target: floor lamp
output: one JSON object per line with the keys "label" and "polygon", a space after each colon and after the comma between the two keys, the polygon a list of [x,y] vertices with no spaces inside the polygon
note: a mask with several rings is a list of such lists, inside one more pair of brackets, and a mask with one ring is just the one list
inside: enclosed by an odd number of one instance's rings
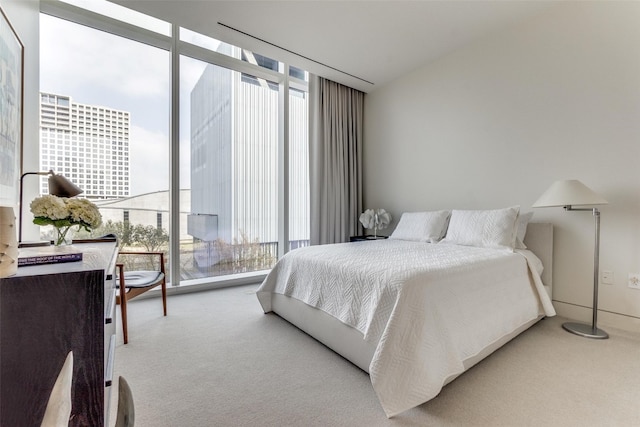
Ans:
{"label": "floor lamp", "polygon": [[[44,176],[49,175],[48,182],[49,194],[61,197],[73,197],[83,192],[82,190],[62,175],[55,174],[53,170],[46,172],[27,172],[21,175],[20,179],[19,194],[19,224],[18,247],[31,246],[35,244],[22,244],[22,233],[23,223],[22,219],[23,205],[23,181],[25,176],[30,175],[39,175]],[[45,245],[49,242],[41,243],[37,242],[35,245]]]}
{"label": "floor lamp", "polygon": [[593,279],[593,304],[592,325],[580,323],[568,322],[562,325],[564,329],[572,333],[585,337],[597,339],[604,339],[608,338],[608,334],[601,329],[597,328],[597,316],[598,294],[599,268],[600,213],[597,208],[574,208],[573,205],[583,206],[608,204],[606,200],[577,180],[564,180],[553,183],[549,188],[533,205],[534,208],[546,207],[558,207],[562,206],[567,211],[591,211],[595,220],[594,274]]}

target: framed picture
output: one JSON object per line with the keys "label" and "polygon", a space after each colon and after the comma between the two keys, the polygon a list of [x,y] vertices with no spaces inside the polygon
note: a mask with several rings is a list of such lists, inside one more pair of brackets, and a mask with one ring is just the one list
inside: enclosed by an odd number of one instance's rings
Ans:
{"label": "framed picture", "polygon": [[24,47],[4,12],[0,7],[0,205],[11,206],[17,205],[18,197],[18,183],[20,176],[22,140],[23,136],[23,77]]}

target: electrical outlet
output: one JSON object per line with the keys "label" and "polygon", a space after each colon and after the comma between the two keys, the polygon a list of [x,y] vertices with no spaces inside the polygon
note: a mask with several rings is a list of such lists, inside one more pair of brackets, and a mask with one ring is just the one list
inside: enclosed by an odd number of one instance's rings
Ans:
{"label": "electrical outlet", "polygon": [[629,273],[628,287],[640,290],[640,273]]}
{"label": "electrical outlet", "polygon": [[602,271],[602,275],[601,280],[603,284],[612,285],[614,284],[614,275],[612,271]]}

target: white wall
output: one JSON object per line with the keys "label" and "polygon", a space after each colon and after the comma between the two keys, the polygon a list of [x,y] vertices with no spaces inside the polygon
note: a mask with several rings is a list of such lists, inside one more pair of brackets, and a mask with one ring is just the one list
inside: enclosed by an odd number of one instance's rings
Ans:
{"label": "white wall", "polygon": [[[365,141],[364,145],[365,207],[385,207],[398,219],[403,211],[439,209],[484,209],[520,205],[523,211],[529,211],[534,201],[557,179],[578,179],[608,199],[609,205],[602,206],[601,270],[614,271],[614,285],[600,285],[600,324],[640,330],[640,291],[627,288],[627,273],[640,271],[640,24],[640,2],[572,2],[559,5],[537,17],[476,42],[365,96]],[[561,208],[535,209],[534,221],[550,221],[555,224],[554,301],[559,314],[589,322],[592,305],[594,216],[587,212],[566,212]]]}
{"label": "white wall", "polygon": [[[39,171],[38,156],[30,156],[29,153],[37,152],[39,141],[39,7],[39,1],[0,0],[0,4],[21,41],[24,47],[24,82],[23,111],[24,119],[23,140],[24,150],[22,171]],[[23,212],[25,226],[23,230],[23,240],[38,240],[39,228],[31,223],[32,219],[27,203],[38,195],[37,189],[39,180],[35,177],[30,176],[25,179],[25,193],[24,198],[26,207]],[[18,218],[18,205],[17,200],[14,209]]]}

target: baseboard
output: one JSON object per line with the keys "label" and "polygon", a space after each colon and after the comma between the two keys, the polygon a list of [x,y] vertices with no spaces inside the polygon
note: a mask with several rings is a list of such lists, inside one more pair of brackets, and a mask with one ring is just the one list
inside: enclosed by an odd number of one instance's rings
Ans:
{"label": "baseboard", "polygon": [[[248,273],[224,276],[220,277],[211,277],[200,279],[187,281],[179,286],[167,286],[167,296],[197,292],[236,286],[251,285],[253,284],[258,285],[263,281],[266,276],[266,272],[254,272]],[[161,297],[161,288],[157,287],[135,298],[139,300],[147,298]]]}
{"label": "baseboard", "polygon": [[[640,318],[598,310],[598,322],[597,326],[606,330],[607,326],[627,331],[634,332],[640,331]],[[591,324],[593,312],[591,308],[584,307],[557,301],[553,300],[553,304],[558,315],[564,317]]]}

